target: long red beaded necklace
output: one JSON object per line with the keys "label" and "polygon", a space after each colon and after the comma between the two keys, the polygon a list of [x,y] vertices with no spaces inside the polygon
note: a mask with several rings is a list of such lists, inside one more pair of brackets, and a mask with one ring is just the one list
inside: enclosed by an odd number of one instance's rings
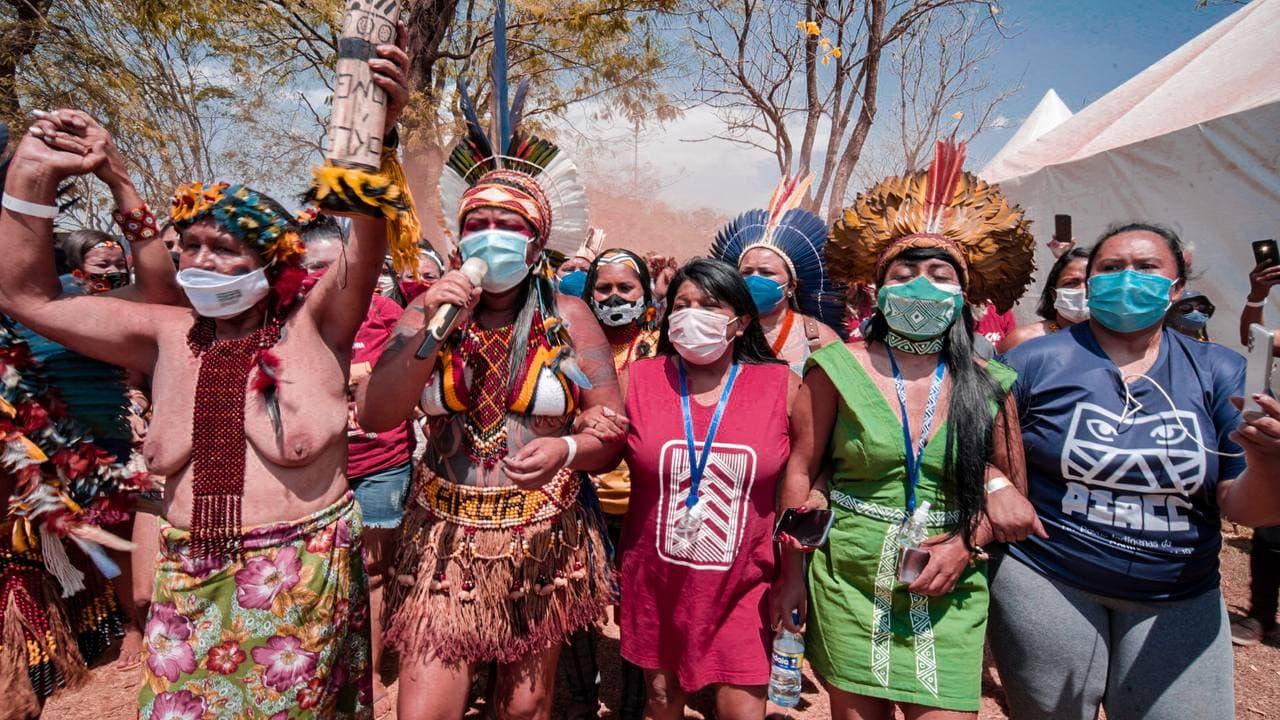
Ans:
{"label": "long red beaded necklace", "polygon": [[472,395],[475,404],[464,415],[463,428],[466,449],[471,460],[482,464],[485,469],[491,469],[506,455],[507,425],[508,361],[514,326],[510,324],[496,328],[482,328],[472,322],[466,330],[462,346],[462,356],[466,366],[472,368]]}
{"label": "long red beaded necklace", "polygon": [[261,328],[242,338],[217,341],[213,319],[199,318],[188,333],[188,346],[200,361],[192,419],[193,494],[194,498],[191,543],[191,556],[201,558],[236,556],[240,551],[241,515],[245,475],[245,399],[249,374],[261,356],[280,340],[281,320],[270,320]]}

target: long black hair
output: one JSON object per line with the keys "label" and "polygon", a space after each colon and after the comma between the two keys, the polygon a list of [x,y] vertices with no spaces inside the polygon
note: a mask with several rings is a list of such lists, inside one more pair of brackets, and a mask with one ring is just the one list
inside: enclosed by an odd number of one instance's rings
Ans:
{"label": "long black hair", "polygon": [[1091,254],[1090,248],[1076,247],[1059,257],[1050,270],[1037,308],[1037,315],[1047,321],[1055,321],[1057,317],[1056,302],[1056,285],[1068,265],[1072,262],[1079,259],[1088,259]]}
{"label": "long black hair", "polygon": [[678,270],[669,284],[657,351],[662,355],[675,355],[676,351],[669,338],[669,320],[678,290],[686,282],[694,283],[708,294],[728,305],[736,316],[749,316],[749,321],[742,335],[733,344],[734,362],[749,364],[782,363],[774,354],[765,336],[759,320],[759,314],[743,279],[735,267],[721,260],[702,258],[691,260]]}
{"label": "long black hair", "polygon": [[618,248],[604,250],[588,267],[582,299],[590,304],[592,298],[597,279],[599,267],[603,258],[612,255],[625,255],[634,261],[643,291],[643,297],[646,307],[653,305],[653,294],[651,280],[646,261],[630,250]]}
{"label": "long black hair", "polygon": [[[951,535],[964,531],[961,536],[966,547],[972,549],[971,535],[978,525],[985,507],[985,470],[994,451],[993,433],[996,419],[991,410],[995,407],[997,415],[1003,415],[1006,392],[986,370],[977,364],[973,345],[974,319],[966,302],[962,309],[962,317],[952,324],[945,335],[941,354],[951,375],[951,391],[948,409],[946,458],[944,465],[943,491],[946,508],[958,512],[959,520]],[[933,248],[914,248],[901,253],[899,259],[915,262],[936,259],[944,260],[961,272],[955,260],[946,252]],[[883,342],[890,328],[882,313],[878,308],[871,320],[866,339],[868,343]],[[879,284],[883,287],[883,275]]]}

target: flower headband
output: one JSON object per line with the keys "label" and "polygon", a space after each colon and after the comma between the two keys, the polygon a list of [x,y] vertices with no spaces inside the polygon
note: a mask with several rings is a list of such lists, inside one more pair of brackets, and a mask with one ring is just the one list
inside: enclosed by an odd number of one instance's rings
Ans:
{"label": "flower headband", "polygon": [[179,187],[173,199],[170,220],[181,231],[206,218],[212,219],[220,228],[257,250],[265,264],[292,264],[301,260],[302,248],[295,222],[279,204],[268,196],[243,185],[232,185],[220,182],[212,184],[191,183]]}

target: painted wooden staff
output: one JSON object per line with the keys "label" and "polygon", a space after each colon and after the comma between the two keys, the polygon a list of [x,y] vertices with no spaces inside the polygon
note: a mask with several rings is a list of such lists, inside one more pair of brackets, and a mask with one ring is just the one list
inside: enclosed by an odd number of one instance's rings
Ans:
{"label": "painted wooden staff", "polygon": [[398,0],[350,0],[347,4],[338,43],[337,80],[329,124],[327,160],[336,165],[377,170],[381,167],[382,144],[388,95],[373,82],[368,60],[377,57],[376,49],[379,44],[395,44],[400,10]]}
{"label": "painted wooden staff", "polygon": [[369,60],[377,57],[377,46],[396,43],[400,8],[399,0],[348,0],[338,43],[337,76],[328,130],[325,163],[313,170],[314,182],[304,197],[308,201],[331,212],[364,214],[384,217],[388,222],[389,246],[396,269],[417,271],[417,243],[422,230],[394,147],[384,147],[384,130],[388,100],[387,93],[374,82]]}

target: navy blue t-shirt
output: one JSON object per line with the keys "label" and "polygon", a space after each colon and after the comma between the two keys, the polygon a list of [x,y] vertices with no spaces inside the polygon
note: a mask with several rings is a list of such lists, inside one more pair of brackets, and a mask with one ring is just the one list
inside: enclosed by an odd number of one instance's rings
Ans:
{"label": "navy blue t-shirt", "polygon": [[[1020,345],[1008,353],[1004,362],[1019,373],[1013,389],[1020,412],[1029,481],[1029,495],[1050,537],[1046,541],[1033,536],[1008,548],[1011,554],[1051,578],[1100,595],[1139,600],[1173,600],[1201,594],[1219,583],[1220,518],[1216,495],[1217,483],[1240,476],[1245,466],[1244,457],[1226,457],[1207,452],[1240,453],[1240,448],[1227,437],[1242,421],[1229,397],[1242,394],[1246,362],[1242,356],[1219,345],[1197,341],[1166,328],[1157,361],[1144,378],[1130,380],[1128,401],[1119,369],[1098,345],[1088,322]],[[1173,399],[1171,403],[1150,380],[1154,380]]]}

